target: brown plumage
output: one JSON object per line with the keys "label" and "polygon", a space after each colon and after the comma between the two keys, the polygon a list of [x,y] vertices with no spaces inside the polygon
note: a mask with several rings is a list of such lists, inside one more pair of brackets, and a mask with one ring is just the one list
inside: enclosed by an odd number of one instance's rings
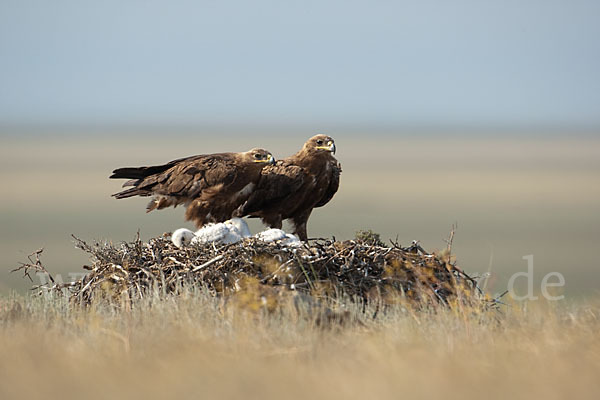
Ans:
{"label": "brown plumage", "polygon": [[131,186],[133,187],[112,195],[118,199],[139,196],[155,196],[147,207],[147,212],[181,204],[187,205],[186,220],[193,220],[198,227],[210,222],[221,222],[232,218],[234,211],[248,199],[260,179],[262,168],[268,164],[274,164],[274,157],[265,149],[253,149],[242,153],[223,153],[193,156],[180,159],[158,166],[121,168],[114,170],[111,179],[130,179],[122,187]]}
{"label": "brown plumage", "polygon": [[294,225],[296,233],[302,241],[307,241],[307,222],[313,208],[323,206],[330,201],[338,189],[341,170],[341,166],[333,156],[335,152],[335,143],[331,137],[324,135],[316,135],[308,140],[299,152],[291,156],[263,169],[258,186],[243,205],[236,211],[237,216],[249,216],[262,218],[263,222],[273,228],[281,229],[283,220],[290,219]]}

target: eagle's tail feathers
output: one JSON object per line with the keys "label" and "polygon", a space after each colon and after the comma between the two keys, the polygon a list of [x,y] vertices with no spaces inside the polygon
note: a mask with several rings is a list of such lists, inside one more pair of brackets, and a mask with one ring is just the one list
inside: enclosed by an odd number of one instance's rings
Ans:
{"label": "eagle's tail feathers", "polygon": [[148,196],[152,194],[149,191],[141,189],[135,187],[130,189],[129,189],[113,194],[112,196],[118,199],[129,198],[129,197],[138,196]]}
{"label": "eagle's tail feathers", "polygon": [[113,179],[143,179],[152,175],[161,173],[167,170],[173,166],[175,162],[173,162],[162,165],[153,166],[145,167],[127,167],[115,169],[112,175],[108,178]]}
{"label": "eagle's tail feathers", "polygon": [[143,167],[127,167],[123,168],[115,169],[112,175],[108,178],[113,179],[125,179],[123,178],[132,179],[139,179],[143,178],[148,175],[143,172],[145,172]]}
{"label": "eagle's tail feathers", "polygon": [[127,181],[121,186],[123,187],[136,186],[142,181],[139,179],[132,179]]}

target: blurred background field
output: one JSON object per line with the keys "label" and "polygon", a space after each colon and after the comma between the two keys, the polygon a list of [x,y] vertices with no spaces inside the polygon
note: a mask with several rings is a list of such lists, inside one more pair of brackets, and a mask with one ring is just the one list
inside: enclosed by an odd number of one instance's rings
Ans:
{"label": "blurred background field", "polygon": [[[315,212],[309,222],[309,236],[351,239],[356,230],[369,228],[405,245],[416,239],[428,250],[445,248],[444,240],[454,223],[458,225],[454,249],[461,267],[476,275],[491,271],[488,289],[493,293],[504,291],[510,275],[528,267],[522,256],[534,254],[534,280],[537,291],[545,273],[557,271],[566,276],[565,294],[573,298],[597,293],[600,286],[600,265],[596,250],[600,236],[600,141],[593,136],[485,135],[481,136],[403,135],[327,132],[335,138],[343,171],[340,190],[331,203]],[[281,158],[294,153],[313,132],[299,132],[275,134],[199,133],[103,135],[83,136],[54,134],[3,137],[0,152],[0,178],[2,182],[0,246],[0,291],[25,290],[30,284],[18,275],[7,273],[36,248],[44,247],[43,259],[49,270],[61,274],[66,281],[71,273],[82,272],[81,266],[87,262],[86,256],[72,246],[71,233],[85,240],[107,240],[115,242],[132,239],[138,230],[144,240],[191,224],[183,222],[183,208],[145,213],[146,199],[115,200],[109,195],[119,190],[120,182],[107,180],[109,173],[116,167],[160,163],[186,155],[224,151],[241,151],[261,145]],[[517,292],[524,293],[526,281],[517,279]],[[254,220],[250,226],[255,233],[263,226]]]}
{"label": "blurred background field", "polygon": [[560,272],[566,277],[565,293],[572,297],[596,293],[600,285],[596,250],[600,237],[600,45],[600,3],[593,0],[533,0],[525,2],[422,1],[372,2],[342,0],[287,2],[273,0],[241,1],[136,1],[4,0],[0,4],[0,294],[29,285],[8,271],[42,245],[48,269],[63,274],[80,272],[87,258],[71,246],[70,233],[87,240],[131,240],[138,230],[144,239],[184,226],[182,209],[144,214],[147,198],[117,201],[109,197],[121,185],[106,178],[115,167],[160,163],[191,154],[243,150],[262,145],[281,158],[296,152],[307,138],[320,131],[335,137],[344,171],[340,190],[331,203],[315,212],[309,222],[310,235],[348,239],[359,229],[369,228],[403,244],[419,239],[426,249],[442,248],[453,223],[459,224],[454,247],[461,266],[474,273],[493,272],[487,287],[493,292],[503,292],[510,274],[527,269],[523,256],[533,254],[536,290],[547,272]]}

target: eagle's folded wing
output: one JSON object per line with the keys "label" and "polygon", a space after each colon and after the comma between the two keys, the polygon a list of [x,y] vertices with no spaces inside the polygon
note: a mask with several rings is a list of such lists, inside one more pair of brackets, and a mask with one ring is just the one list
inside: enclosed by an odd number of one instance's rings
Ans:
{"label": "eagle's folded wing", "polygon": [[112,195],[117,198],[123,198],[135,196],[157,196],[159,197],[148,205],[148,210],[179,204],[199,195],[202,191],[216,185],[231,183],[235,178],[237,171],[232,160],[224,155],[202,155],[176,160],[160,166],[132,168],[123,168],[115,170],[111,178],[134,178],[126,183],[133,188]]}
{"label": "eagle's folded wing", "polygon": [[278,161],[276,165],[263,168],[259,182],[256,188],[245,203],[238,209],[237,216],[243,216],[248,215],[258,211],[275,207],[281,203],[285,203],[289,196],[297,194],[298,190],[305,184],[307,176],[302,167],[290,164],[283,161]]}
{"label": "eagle's folded wing", "polygon": [[340,164],[336,162],[332,167],[331,179],[329,185],[320,201],[314,207],[321,207],[327,204],[333,197],[337,191],[339,187],[340,180],[340,176],[342,171]]}

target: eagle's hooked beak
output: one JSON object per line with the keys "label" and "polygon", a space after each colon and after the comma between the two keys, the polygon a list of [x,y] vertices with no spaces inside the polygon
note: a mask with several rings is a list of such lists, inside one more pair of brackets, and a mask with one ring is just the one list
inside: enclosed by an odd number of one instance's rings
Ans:
{"label": "eagle's hooked beak", "polygon": [[273,156],[270,153],[265,159],[260,158],[260,159],[254,159],[252,160],[256,163],[267,163],[273,165],[275,164],[275,160]]}
{"label": "eagle's hooked beak", "polygon": [[315,148],[320,149],[327,150],[335,154],[336,150],[336,147],[334,142],[332,141],[328,141],[327,144],[327,146],[318,146]]}

